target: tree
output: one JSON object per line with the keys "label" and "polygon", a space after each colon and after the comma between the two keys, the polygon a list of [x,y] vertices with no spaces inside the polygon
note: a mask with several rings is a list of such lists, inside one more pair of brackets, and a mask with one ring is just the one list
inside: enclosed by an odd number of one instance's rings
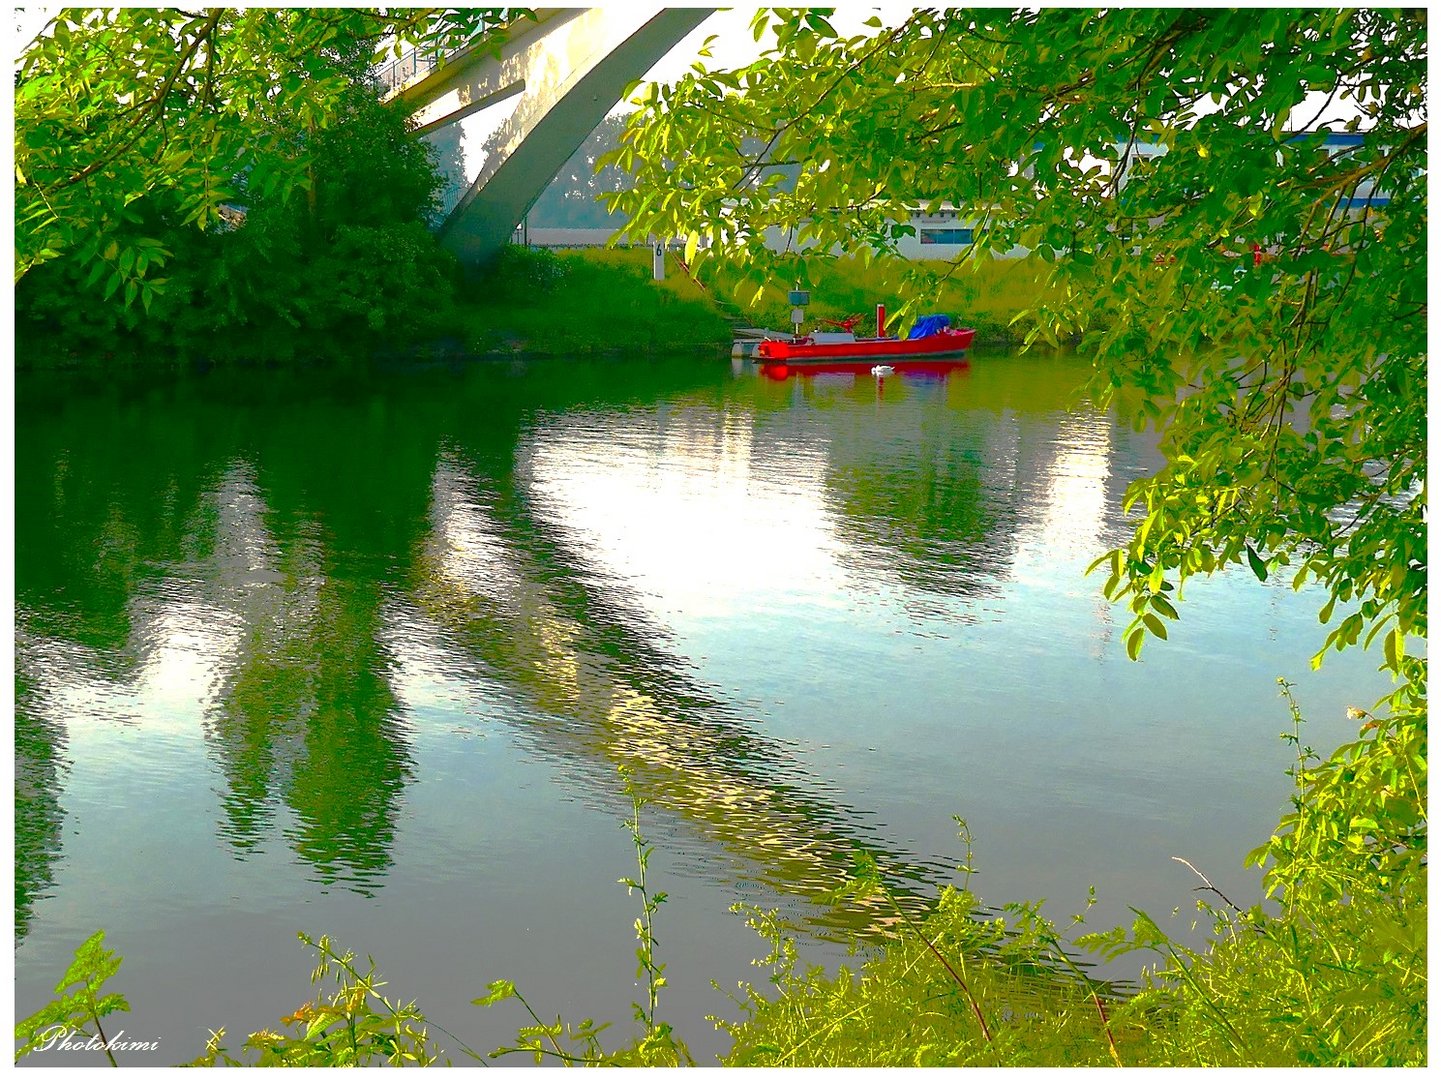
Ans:
{"label": "tree", "polygon": [[[834,249],[886,261],[915,207],[957,203],[979,220],[976,250],[939,272],[964,272],[967,260],[1022,245],[1054,265],[1031,341],[1076,335],[1096,359],[1095,388],[1161,433],[1166,465],[1127,492],[1141,512],[1131,542],[1105,556],[1108,596],[1128,600],[1134,617],[1124,637],[1133,658],[1148,634],[1163,637],[1186,579],[1243,562],[1261,579],[1280,572],[1325,584],[1322,622],[1344,613],[1318,654],[1381,637],[1387,667],[1404,678],[1396,703],[1416,705],[1424,691],[1425,661],[1408,656],[1407,638],[1426,636],[1426,12],[1145,9],[915,12],[898,24],[843,38],[820,10],[788,9],[756,14],[756,40],[772,27],[776,46],[739,71],[695,69],[671,87],[648,86],[613,161],[637,177],[611,204],[631,215],[630,234],[687,235],[689,259],[702,235],[759,283],[779,270],[799,277]],[[911,298],[924,300],[937,272],[919,265],[907,277]],[[795,240],[781,257],[764,248],[768,227]]]}
{"label": "tree", "polygon": [[[347,41],[290,64],[338,82],[329,126],[316,128],[309,110],[292,110],[279,98],[264,117],[250,121],[267,148],[265,156],[233,177],[229,218],[198,229],[174,190],[159,189],[133,201],[130,218],[111,227],[109,242],[119,250],[160,251],[168,262],[161,288],[136,305],[101,288],[97,269],[71,253],[32,269],[16,286],[17,342],[30,361],[47,353],[84,356],[121,352],[147,357],[287,359],[299,355],[350,355],[381,333],[397,345],[446,309],[453,260],[437,247],[425,223],[440,182],[425,145],[413,135],[403,106],[382,103],[369,67],[374,48],[366,41]],[[265,181],[279,171],[303,175],[303,198]]]}
{"label": "tree", "polygon": [[210,9],[197,13],[174,9],[119,8],[62,10],[26,48],[15,82],[16,279],[43,262],[68,254],[83,264],[91,284],[104,283],[105,294],[150,303],[156,291],[154,272],[170,255],[153,237],[135,236],[135,227],[146,223],[140,201],[164,192],[176,203],[181,222],[204,229],[215,222],[221,205],[236,196],[237,176],[263,195],[288,195],[309,185],[307,156],[283,144],[285,126],[273,123],[279,113],[299,118],[308,130],[322,130],[333,124],[350,81],[326,60],[363,42],[373,55],[415,44],[440,52],[475,39],[498,50],[508,24],[524,13],[518,9]]}
{"label": "tree", "polygon": [[[267,189],[246,173],[237,179],[237,201],[246,207],[244,226],[205,239],[186,259],[176,259],[172,280],[180,291],[199,292],[201,316],[213,326],[276,328],[268,347],[289,353],[358,345],[382,331],[391,344],[399,344],[447,306],[454,259],[438,247],[427,225],[441,182],[426,144],[413,134],[403,104],[382,102],[369,71],[370,47],[361,41],[326,57],[331,69],[347,81],[333,103],[334,123],[312,131],[307,117],[282,110],[270,121],[276,144],[304,165],[306,186],[303,199]],[[175,296],[161,302],[172,310],[164,323],[187,319]]]}

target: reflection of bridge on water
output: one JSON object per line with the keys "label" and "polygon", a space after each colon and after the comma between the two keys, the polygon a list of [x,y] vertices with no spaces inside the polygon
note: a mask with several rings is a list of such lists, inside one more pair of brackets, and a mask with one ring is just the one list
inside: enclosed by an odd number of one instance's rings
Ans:
{"label": "reflection of bridge on water", "polygon": [[[388,874],[399,801],[415,774],[410,708],[396,680],[402,645],[443,659],[446,676],[498,686],[524,707],[494,714],[543,753],[568,760],[594,792],[618,793],[617,765],[631,765],[642,793],[706,854],[708,875],[736,873],[808,901],[840,883],[856,847],[870,852],[917,899],[945,877],[944,864],[888,848],[824,778],[808,773],[785,743],[769,738],[742,710],[688,674],[685,660],[667,651],[660,623],[585,538],[588,520],[615,483],[645,485],[660,465],[725,508],[733,498],[772,498],[767,515],[787,528],[841,528],[891,539],[914,527],[901,502],[860,503],[848,493],[858,461],[880,471],[871,481],[904,483],[907,468],[924,476],[926,460],[955,461],[958,447],[877,419],[818,444],[785,401],[740,408],[684,393],[630,413],[623,428],[596,432],[587,413],[560,411],[541,424],[526,411],[491,413],[493,427],[474,429],[475,401],[451,400],[404,435],[366,423],[337,422],[332,455],[371,484],[363,505],[330,505],[346,476],[313,459],[313,414],[287,425],[235,424],[184,477],[164,452],[128,462],[121,494],[103,514],[75,518],[63,484],[40,488],[25,550],[50,543],[70,563],[107,544],[108,535],[130,535],[135,564],[168,567],[163,580],[127,572],[121,623],[99,611],[46,610],[33,559],[20,561],[18,668],[33,686],[36,719],[60,740],[67,715],[83,715],[99,696],[125,697],[132,712],[159,696],[188,692],[226,781],[220,832],[240,855],[277,827],[322,880],[369,892]],[[1049,485],[1053,517],[1074,524],[1073,485],[1092,496],[1110,451],[1103,437],[1093,441],[1086,477],[1067,464],[1053,441],[1005,424],[977,447],[1022,483]],[[1047,513],[1025,518],[1002,509],[988,518],[997,573],[1031,542],[1048,543]],[[860,926],[874,913],[812,910],[816,924]],[[114,629],[71,640],[77,614]],[[170,491],[160,518],[136,521],[131,507],[159,506],[158,491]],[[774,484],[763,475],[765,458],[784,458],[790,471]],[[34,755],[38,782],[54,803],[45,754]],[[973,536],[917,536],[917,540],[967,545]],[[927,586],[944,591],[966,580],[942,575]],[[607,468],[566,472],[587,455]],[[386,508],[380,529],[365,507]],[[716,849],[728,852],[732,867],[715,865]]]}

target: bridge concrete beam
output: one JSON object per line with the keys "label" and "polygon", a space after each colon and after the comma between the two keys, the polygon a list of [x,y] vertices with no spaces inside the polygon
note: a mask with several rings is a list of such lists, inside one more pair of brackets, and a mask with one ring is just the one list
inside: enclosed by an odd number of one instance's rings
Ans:
{"label": "bridge concrete beam", "polygon": [[493,137],[494,147],[473,182],[440,227],[440,241],[468,267],[478,267],[493,258],[510,239],[516,227],[571,154],[620,99],[623,91],[715,10],[706,8],[607,7],[584,9],[541,9],[536,24],[520,23],[497,57],[483,48],[451,57],[443,66],[403,88],[398,96],[411,104],[420,132],[436,129],[519,93],[521,100]]}
{"label": "bridge concrete beam", "polygon": [[388,97],[398,97],[408,105],[419,135],[462,119],[523,91],[527,74],[556,43],[547,41],[548,36],[587,13],[587,8],[566,9],[536,9],[534,22],[523,19],[512,25],[507,38],[498,54],[488,47],[477,46],[454,53],[440,66],[423,74]]}

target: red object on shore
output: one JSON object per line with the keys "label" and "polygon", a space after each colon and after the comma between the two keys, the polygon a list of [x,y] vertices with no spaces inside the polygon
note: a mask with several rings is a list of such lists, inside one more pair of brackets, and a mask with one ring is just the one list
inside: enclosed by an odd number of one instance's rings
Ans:
{"label": "red object on shore", "polygon": [[763,362],[784,362],[792,365],[830,361],[878,361],[955,357],[964,353],[972,343],[976,330],[969,328],[954,329],[946,328],[921,338],[864,338],[848,340],[825,340],[842,335],[815,335],[789,340],[764,340],[757,346],[756,357]]}
{"label": "red object on shore", "polygon": [[886,335],[886,309],[883,303],[876,304],[876,338],[884,338]]}

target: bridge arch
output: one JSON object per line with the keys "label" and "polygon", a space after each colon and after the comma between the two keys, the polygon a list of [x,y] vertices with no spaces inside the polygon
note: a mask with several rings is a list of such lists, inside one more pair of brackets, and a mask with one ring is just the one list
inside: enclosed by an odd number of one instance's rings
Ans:
{"label": "bridge arch", "polygon": [[440,241],[468,267],[480,266],[496,255],[557,172],[620,98],[626,86],[641,76],[715,9],[608,7],[579,9],[540,9],[534,23],[520,23],[498,55],[486,48],[463,49],[429,64],[409,54],[381,75],[393,85],[386,98],[398,98],[408,105],[421,133],[433,132],[511,97],[521,98],[494,136],[494,148],[439,227]]}

